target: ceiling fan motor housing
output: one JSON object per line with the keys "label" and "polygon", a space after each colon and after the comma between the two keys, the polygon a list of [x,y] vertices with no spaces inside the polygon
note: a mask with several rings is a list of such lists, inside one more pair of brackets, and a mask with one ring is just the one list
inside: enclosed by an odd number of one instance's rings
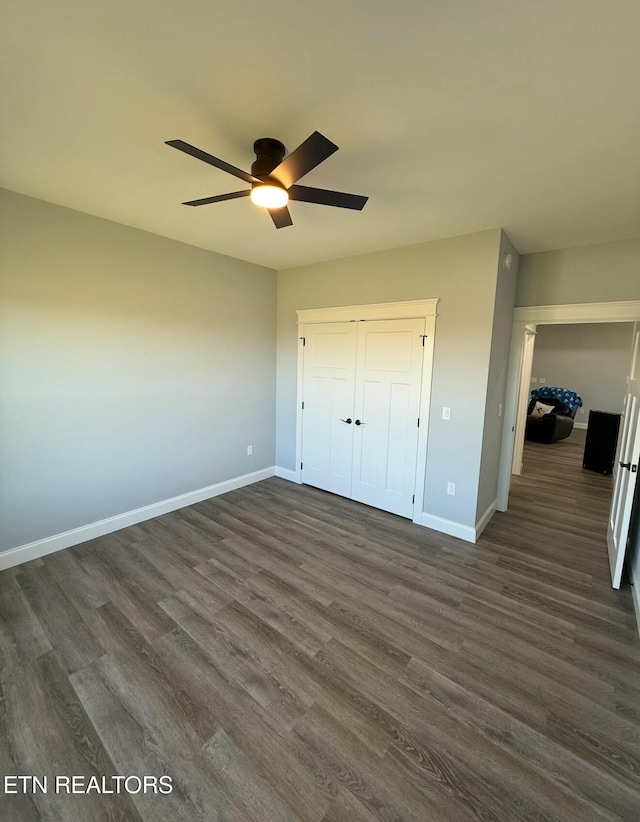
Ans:
{"label": "ceiling fan motor housing", "polygon": [[254,151],[256,154],[256,158],[251,167],[251,175],[262,179],[268,177],[275,168],[283,161],[286,149],[284,145],[279,141],[272,138],[260,138],[254,142]]}

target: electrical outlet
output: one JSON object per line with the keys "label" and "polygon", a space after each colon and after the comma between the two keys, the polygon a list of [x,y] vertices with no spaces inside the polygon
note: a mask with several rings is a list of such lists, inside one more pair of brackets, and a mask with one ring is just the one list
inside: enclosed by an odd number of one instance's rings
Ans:
{"label": "electrical outlet", "polygon": [[538,378],[538,383],[541,384],[546,384],[546,378],[540,377],[542,378]]}
{"label": "electrical outlet", "polygon": [[447,494],[450,495],[455,496],[456,492],[456,484],[453,482],[448,482],[447,485]]}
{"label": "electrical outlet", "polygon": [[253,445],[248,445],[247,448],[247,455],[249,456],[253,455]]}
{"label": "electrical outlet", "polygon": [[445,420],[450,420],[451,415],[451,411],[450,407],[443,407],[442,412],[442,418]]}
{"label": "electrical outlet", "polygon": [[498,417],[501,417],[503,412],[503,405],[501,402],[498,406]]}
{"label": "electrical outlet", "polygon": [[585,412],[583,407],[580,407],[578,413],[580,414],[584,414]]}
{"label": "electrical outlet", "polygon": [[536,384],[538,381],[539,380],[535,377],[531,377],[530,383]]}

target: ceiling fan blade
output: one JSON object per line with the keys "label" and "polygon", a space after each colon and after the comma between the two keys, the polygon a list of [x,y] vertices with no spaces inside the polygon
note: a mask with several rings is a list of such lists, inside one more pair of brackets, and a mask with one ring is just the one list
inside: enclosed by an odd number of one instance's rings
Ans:
{"label": "ceiling fan blade", "polygon": [[282,161],[271,173],[284,187],[288,188],[338,150],[338,146],[316,131]]}
{"label": "ceiling fan blade", "polygon": [[248,189],[246,190],[240,191],[204,198],[183,202],[182,205],[193,206],[199,206],[249,196],[252,190]]}
{"label": "ceiling fan blade", "polygon": [[209,164],[233,175],[249,183],[259,183],[261,180],[242,170],[191,145],[181,140],[169,140],[166,144]]}
{"label": "ceiling fan blade", "polygon": [[329,190],[297,185],[293,185],[288,189],[289,199],[324,205],[357,210],[362,210],[369,197],[341,192],[337,192]]}
{"label": "ceiling fan blade", "polygon": [[284,207],[275,209],[268,209],[270,215],[277,229],[289,226],[293,224],[288,208],[285,205]]}

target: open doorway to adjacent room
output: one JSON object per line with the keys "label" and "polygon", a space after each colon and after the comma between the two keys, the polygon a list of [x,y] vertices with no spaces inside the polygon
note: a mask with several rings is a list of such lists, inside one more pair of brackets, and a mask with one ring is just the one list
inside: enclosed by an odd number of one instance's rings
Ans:
{"label": "open doorway to adjacent room", "polygon": [[[516,475],[527,474],[535,462],[558,464],[558,471],[585,468],[606,477],[610,471],[608,460],[613,461],[620,418],[623,413],[630,365],[633,323],[613,322],[604,323],[540,324],[527,326],[527,367],[523,369],[512,473]],[[584,460],[584,447],[590,418],[590,446],[595,445],[602,460]]]}
{"label": "open doorway to adjacent room", "polygon": [[[518,487],[518,499],[526,498],[527,488],[535,489],[538,504],[542,496],[541,519],[552,518],[555,507],[569,514],[579,498],[581,510],[575,510],[576,516],[595,516],[594,529],[602,532],[602,544],[608,548],[612,585],[619,588],[637,470],[639,428],[636,393],[638,386],[638,303],[605,304],[520,308],[515,311],[499,491],[498,510],[507,511],[511,487]],[[592,453],[594,442],[599,449],[604,443],[600,425],[604,422],[614,428],[613,445],[609,444],[609,467],[606,471],[589,464],[586,454]],[[566,402],[568,407],[557,409],[558,398]]]}

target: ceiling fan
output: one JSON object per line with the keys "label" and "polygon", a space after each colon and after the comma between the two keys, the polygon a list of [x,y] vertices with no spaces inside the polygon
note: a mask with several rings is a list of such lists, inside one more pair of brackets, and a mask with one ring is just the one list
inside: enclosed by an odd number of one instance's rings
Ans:
{"label": "ceiling fan", "polygon": [[296,182],[338,150],[338,146],[316,131],[285,158],[286,148],[280,141],[272,138],[260,138],[253,143],[256,159],[252,165],[250,174],[181,140],[169,140],[166,144],[235,176],[251,184],[250,189],[184,202],[187,206],[199,206],[249,196],[254,203],[267,209],[277,229],[293,224],[287,205],[289,199],[355,210],[362,210],[369,197],[298,185]]}

